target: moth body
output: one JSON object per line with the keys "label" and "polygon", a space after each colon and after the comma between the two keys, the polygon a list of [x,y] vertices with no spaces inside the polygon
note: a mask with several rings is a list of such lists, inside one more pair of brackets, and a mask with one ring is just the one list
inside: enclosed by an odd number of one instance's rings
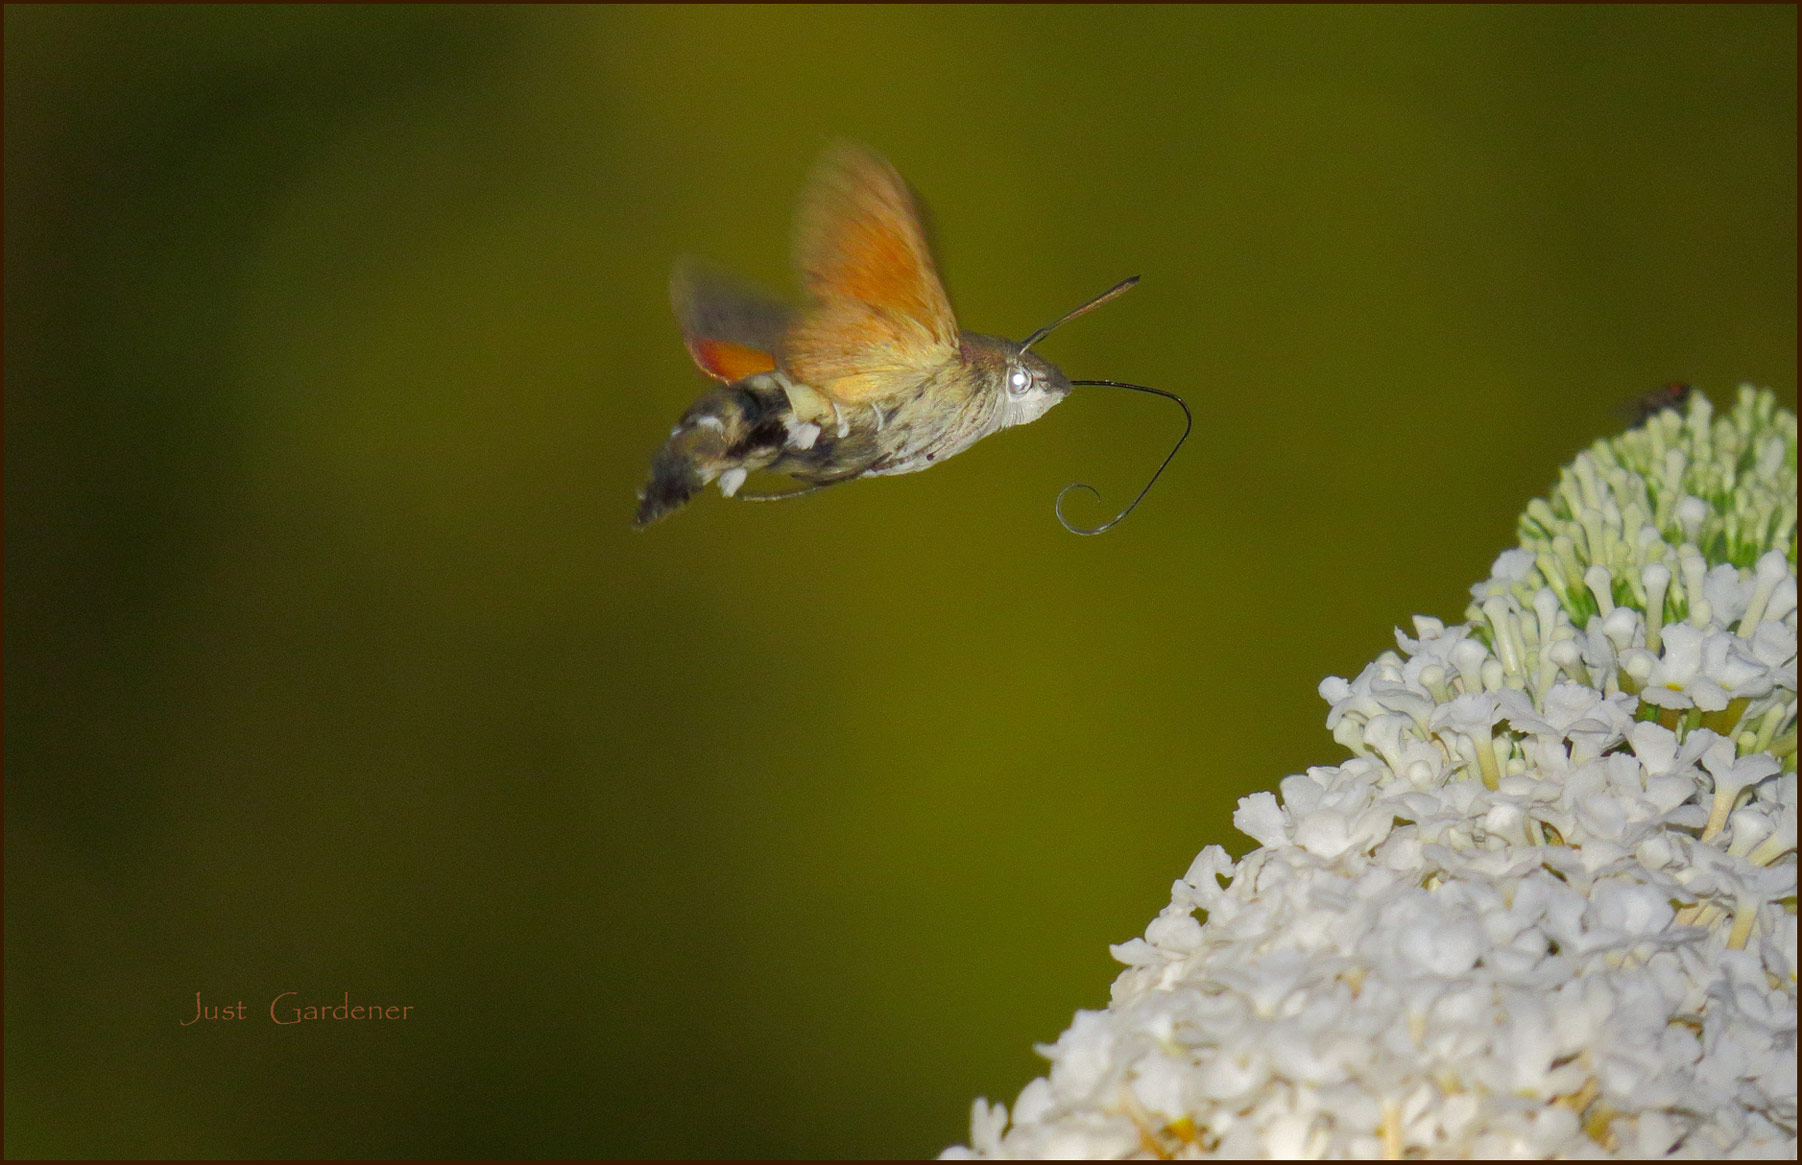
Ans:
{"label": "moth body", "polygon": [[960,331],[938,277],[912,194],[885,160],[858,146],[829,149],[809,181],[798,218],[794,258],[808,302],[797,310],[696,260],[681,261],[671,279],[671,300],[690,353],[700,369],[722,383],[698,397],[655,456],[635,522],[641,527],[678,509],[709,483],[734,496],[752,472],[772,471],[814,488],[860,478],[919,472],[964,450],[995,431],[1036,420],[1072,390],[1070,380],[1029,348],[1045,331],[1024,342]]}
{"label": "moth body", "polygon": [[785,475],[808,485],[821,486],[864,477],[889,476],[922,471],[966,449],[993,432],[1037,419],[1069,393],[1069,383],[1054,366],[1008,339],[965,333],[960,339],[960,358],[880,401],[848,406],[797,382],[779,370],[756,374],[705,392],[691,405],[653,460],[650,480],[643,491],[635,524],[642,526],[673,513],[709,484],[717,483],[725,496],[734,496],[750,473],[764,471]]}

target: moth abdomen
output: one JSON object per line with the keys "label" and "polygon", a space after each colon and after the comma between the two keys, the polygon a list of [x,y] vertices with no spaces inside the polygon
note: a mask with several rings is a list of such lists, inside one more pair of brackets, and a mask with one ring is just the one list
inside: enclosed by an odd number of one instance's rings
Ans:
{"label": "moth abdomen", "polygon": [[785,390],[774,377],[761,375],[712,389],[693,403],[653,458],[649,480],[641,491],[635,525],[642,527],[673,513],[709,484],[717,480],[727,497],[735,493],[750,472],[768,467],[780,456],[791,438],[793,413]]}
{"label": "moth abdomen", "polygon": [[635,526],[641,528],[674,512],[687,503],[707,483],[700,471],[698,461],[690,452],[678,446],[676,437],[672,437],[653,457],[649,479],[638,495],[640,501],[634,521]]}

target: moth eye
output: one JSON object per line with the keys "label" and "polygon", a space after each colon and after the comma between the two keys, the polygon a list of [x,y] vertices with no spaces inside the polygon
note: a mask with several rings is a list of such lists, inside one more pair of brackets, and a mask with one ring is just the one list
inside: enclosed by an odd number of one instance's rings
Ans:
{"label": "moth eye", "polygon": [[1029,388],[1032,382],[1031,376],[1025,369],[1015,368],[1010,374],[1008,383],[1011,392],[1017,395],[1022,394]]}

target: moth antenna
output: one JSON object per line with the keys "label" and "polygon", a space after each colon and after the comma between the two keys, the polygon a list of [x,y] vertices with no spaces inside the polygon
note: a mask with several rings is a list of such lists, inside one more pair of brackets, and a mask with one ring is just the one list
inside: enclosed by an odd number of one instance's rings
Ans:
{"label": "moth antenna", "polygon": [[[1131,383],[1108,380],[1072,380],[1072,386],[1099,386],[1121,388],[1165,397],[1176,402],[1185,414],[1185,430],[1133,500],[1111,519],[1093,528],[1082,527],[1071,522],[1063,513],[1064,498],[1071,490],[1084,489],[1100,500],[1099,491],[1086,483],[1074,482],[1067,485],[1059,492],[1054,504],[1054,511],[1060,523],[1070,532],[1081,535],[1098,535],[1118,524],[1139,505],[1189,436],[1193,426],[1193,418],[1189,407],[1181,397],[1167,391]],[[1107,299],[1132,284],[1132,279],[1100,298]]]}
{"label": "moth antenna", "polygon": [[1035,332],[1022,343],[1021,350],[1026,351],[1042,340],[1056,328],[1098,307],[1128,290],[1139,282],[1140,276],[1134,275],[1122,281],[1103,293]]}

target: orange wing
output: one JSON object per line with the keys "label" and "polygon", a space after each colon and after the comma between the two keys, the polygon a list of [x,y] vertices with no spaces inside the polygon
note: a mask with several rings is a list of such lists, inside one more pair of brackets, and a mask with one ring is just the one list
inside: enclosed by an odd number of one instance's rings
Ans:
{"label": "orange wing", "polygon": [[692,358],[704,373],[728,383],[777,367],[773,354],[779,348],[792,313],[777,299],[699,259],[685,258],[677,262],[671,277],[671,301]]}
{"label": "orange wing", "polygon": [[913,198],[902,179],[884,159],[865,148],[844,144],[830,148],[815,168],[802,200],[796,230],[796,266],[811,303],[789,330],[782,351],[784,368],[793,378],[843,403],[856,404],[879,400],[909,388],[958,356],[958,327],[938,277]]}

